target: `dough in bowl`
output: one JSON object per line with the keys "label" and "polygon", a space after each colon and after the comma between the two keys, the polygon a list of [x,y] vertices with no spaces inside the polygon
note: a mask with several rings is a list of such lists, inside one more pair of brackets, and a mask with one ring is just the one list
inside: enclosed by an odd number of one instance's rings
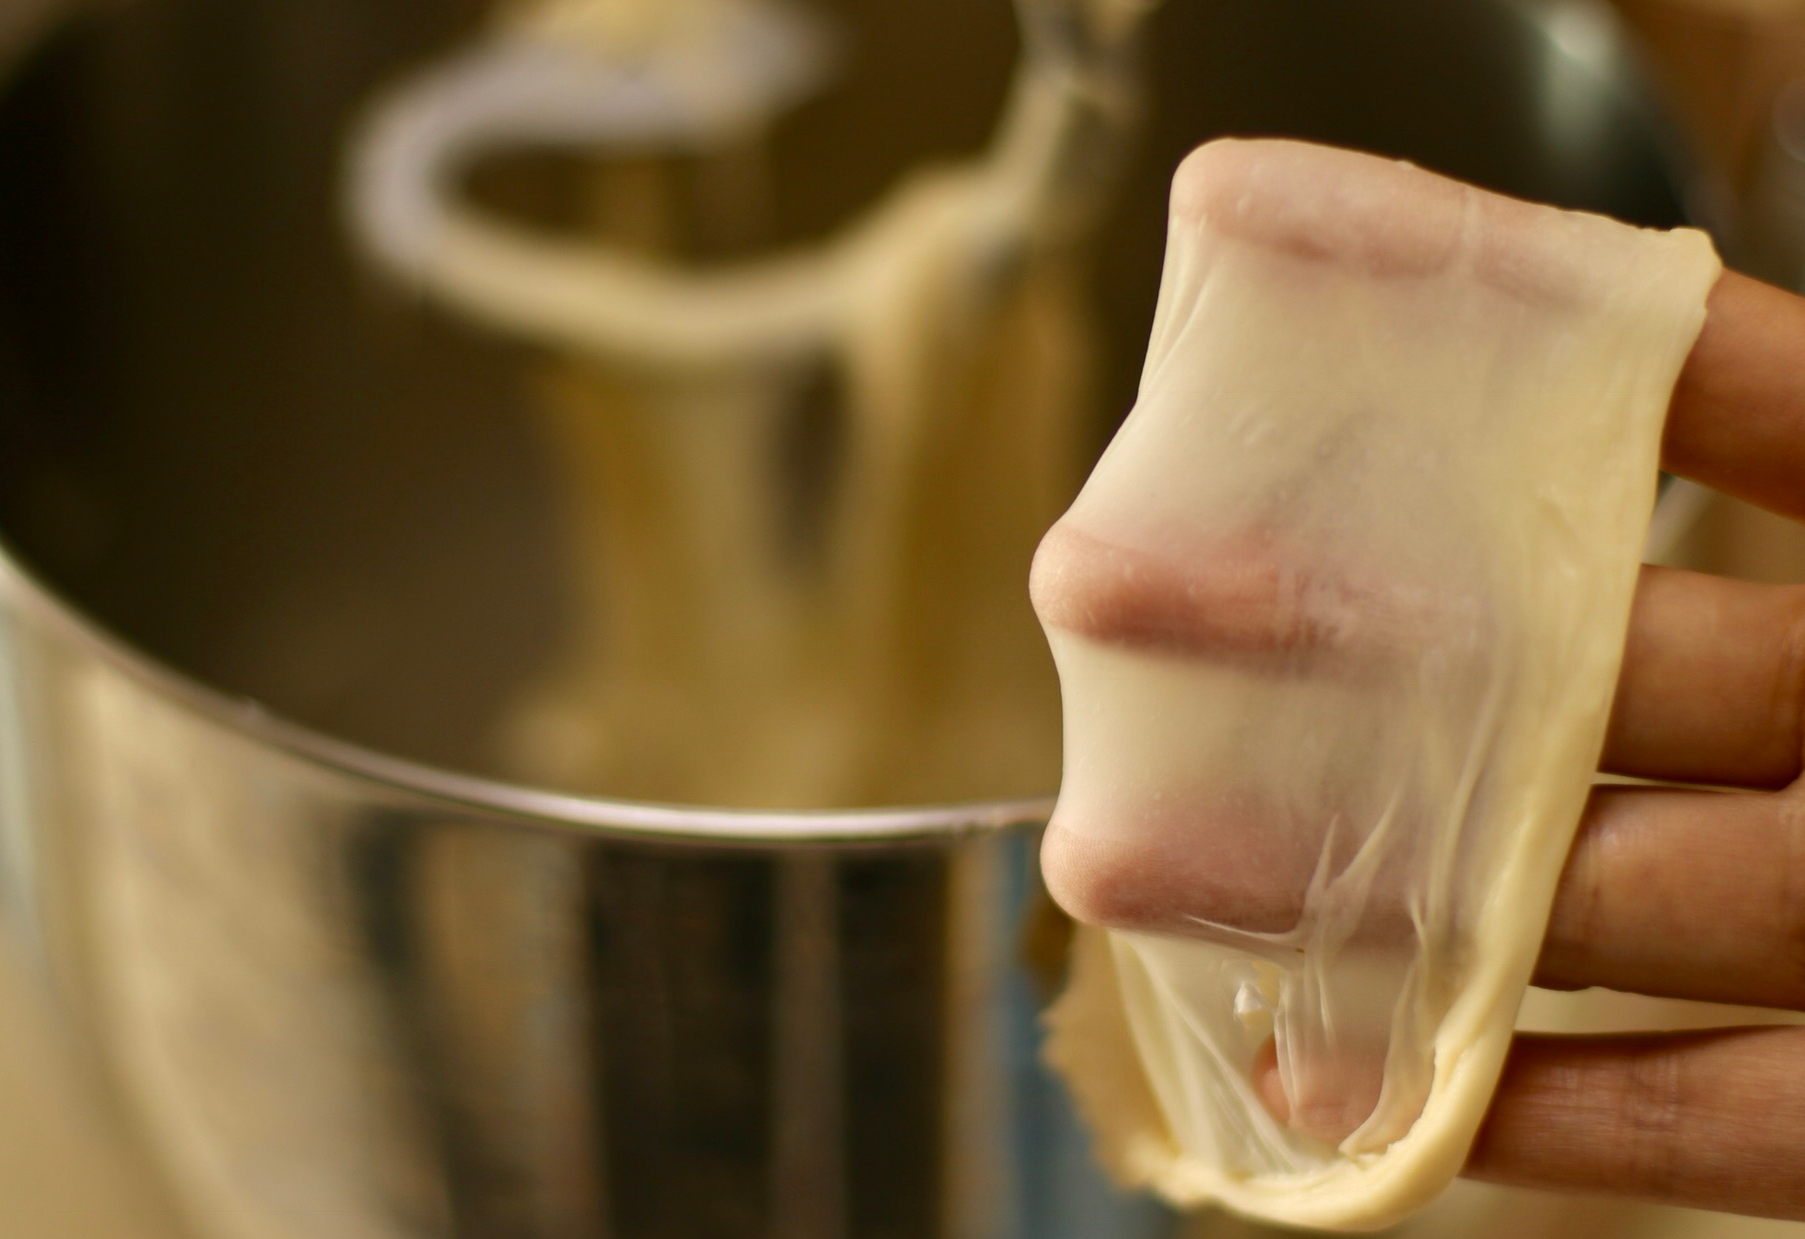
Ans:
{"label": "dough in bowl", "polygon": [[1491,1096],[1600,752],[1655,488],[1663,415],[1721,266],[1703,233],[1653,231],[1504,198],[1372,156],[1285,142],[1217,142],[1191,155],[1176,177],[1163,285],[1137,404],[1075,503],[1041,544],[1032,590],[1062,677],[1066,744],[1064,781],[1042,860],[1051,891],[1087,929],[1048,1043],[1118,1174],[1184,1205],[1212,1201],[1277,1222],[1341,1229],[1379,1228],[1428,1202],[1457,1174]]}

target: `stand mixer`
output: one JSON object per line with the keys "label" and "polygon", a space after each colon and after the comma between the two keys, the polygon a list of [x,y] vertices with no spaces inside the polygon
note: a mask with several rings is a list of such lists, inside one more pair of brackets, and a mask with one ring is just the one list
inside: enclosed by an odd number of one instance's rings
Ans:
{"label": "stand mixer", "polygon": [[[575,8],[308,0],[150,0],[77,16],[22,61],[0,112],[0,321],[8,453],[0,462],[3,916],[32,947],[128,1131],[202,1236],[924,1236],[1134,1239],[1171,1232],[1169,1216],[1104,1184],[1057,1084],[1037,1063],[1035,1015],[1058,975],[1060,939],[1033,872],[1056,721],[1009,626],[1008,556],[1025,553],[1130,392],[1151,309],[1169,167],[1184,149],[1224,129],[1284,131],[1405,153],[1463,176],[1656,224],[1679,220],[1686,174],[1615,43],[1586,60],[1548,35],[1540,5],[1403,1],[1168,5],[1148,14],[1139,118],[1111,41],[1077,97],[1016,77],[1015,13],[1002,3],[691,4],[766,50],[723,110],[621,136],[622,103],[595,111],[542,65],[516,97],[505,57],[571,44]],[[857,447],[940,404],[922,460],[982,459],[987,467],[883,502]],[[757,656],[694,640],[650,600],[632,623],[632,585],[744,598]],[[645,207],[671,180],[725,178],[756,206],[673,239]],[[703,673],[727,665],[862,667],[832,644],[924,651],[812,698],[778,673],[733,686]],[[869,547],[921,527],[909,606],[850,580]],[[715,532],[656,555],[611,533],[623,512],[706,512]],[[613,677],[624,647],[695,689],[658,717]],[[965,431],[986,364],[1025,410],[974,446]],[[960,358],[892,403],[845,394],[850,377]],[[474,81],[497,93],[424,139],[434,90]],[[1028,46],[1070,37],[1067,5],[1022,0]],[[632,460],[663,482],[639,498],[584,473]],[[920,599],[980,597],[967,634]],[[1013,779],[970,736],[1020,735]],[[673,732],[699,737],[696,753],[656,768]],[[809,741],[780,743],[768,720],[803,716]],[[1007,511],[993,527],[933,516]],[[648,575],[594,569],[643,555]],[[949,252],[959,279],[922,279]]]}

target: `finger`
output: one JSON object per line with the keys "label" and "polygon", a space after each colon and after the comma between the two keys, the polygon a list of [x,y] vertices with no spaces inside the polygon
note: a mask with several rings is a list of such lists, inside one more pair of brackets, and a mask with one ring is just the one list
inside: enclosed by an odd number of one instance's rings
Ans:
{"label": "finger", "polygon": [[1595,789],[1559,884],[1535,982],[1558,989],[1597,986],[1663,996],[1805,1011],[1805,797],[1796,793],[1740,794],[1637,788]]}
{"label": "finger", "polygon": [[1188,656],[1294,674],[1369,675],[1418,658],[1423,645],[1445,630],[1471,621],[1453,600],[1410,582],[1365,579],[1347,564],[1327,565],[1295,546],[1283,546],[1270,534],[1247,532],[1150,549],[1101,538],[1066,520],[1047,532],[1037,550],[1030,575],[1030,594],[1037,615],[1046,626],[1122,649]]}
{"label": "finger", "polygon": [[1349,1055],[1336,1060],[1310,1062],[1305,1073],[1309,1078],[1288,1091],[1283,1079],[1276,1039],[1268,1039],[1258,1051],[1251,1069],[1255,1094],[1275,1118],[1302,1133],[1330,1145],[1339,1145],[1369,1120],[1380,1100],[1384,1082],[1384,1057],[1382,1047],[1377,1054]]}
{"label": "finger", "polygon": [[1750,787],[1781,787],[1799,778],[1805,750],[1805,587],[1760,585],[1665,568],[1645,567],[1640,579],[1602,763],[1609,772],[1666,780]]}
{"label": "finger", "polygon": [[1671,403],[1662,452],[1667,469],[1786,516],[1805,517],[1805,299],[1729,271],[1712,290],[1705,327],[1682,372]]}
{"label": "finger", "polygon": [[1805,1218],[1805,1027],[1720,1030],[1706,1033],[1596,1038],[1519,1037],[1514,1043],[1500,1083],[1467,1163],[1468,1176],[1517,1186],[1613,1193],[1679,1205],[1780,1218]]}
{"label": "finger", "polygon": [[[1591,986],[1698,1000],[1805,1010],[1805,796],[1750,795],[1635,788],[1599,788],[1593,795],[1558,890],[1535,982],[1564,989]],[[1268,1044],[1256,1058],[1252,1073],[1256,1093],[1276,1117],[1308,1135],[1336,1144],[1365,1122],[1379,1096],[1383,1051],[1317,1063],[1307,1092],[1283,1084],[1275,1045]]]}
{"label": "finger", "polygon": [[[1438,633],[1458,626],[1453,602],[1401,584],[1382,587],[1249,537],[1182,556],[1119,547],[1063,523],[1049,532],[1036,557],[1031,586],[1037,610],[1047,625],[1123,648],[1206,657],[1216,662],[1343,678],[1392,672]],[[1603,763],[1612,773],[1750,787],[1779,787],[1799,777],[1805,747],[1805,587],[1760,585],[1668,569],[1648,568],[1639,585]]]}
{"label": "finger", "polygon": [[[1313,850],[1298,845],[1270,824],[1285,818],[1270,806],[1231,796],[1161,815],[1157,809],[1138,815],[1131,831],[1097,825],[1102,814],[1075,813],[1064,803],[1056,809],[1041,845],[1040,866],[1048,890],[1057,903],[1079,921],[1118,930],[1209,937],[1222,928],[1253,934],[1281,934],[1296,926],[1317,860]],[[1401,910],[1388,920],[1408,927],[1408,920]]]}
{"label": "finger", "polygon": [[[1594,789],[1556,891],[1535,982],[1553,988],[1603,987],[1652,995],[1805,1011],[1805,793],[1752,794],[1614,787]],[[1093,833],[1056,821],[1043,843],[1042,869],[1052,895],[1078,919],[1120,930],[1214,937],[1222,926],[1266,934],[1284,933],[1302,916],[1313,858],[1289,856],[1265,843],[1279,835],[1252,819],[1218,835],[1181,820],[1132,838]],[[1359,927],[1363,943],[1373,949],[1405,947],[1413,927],[1400,886],[1377,885]]]}

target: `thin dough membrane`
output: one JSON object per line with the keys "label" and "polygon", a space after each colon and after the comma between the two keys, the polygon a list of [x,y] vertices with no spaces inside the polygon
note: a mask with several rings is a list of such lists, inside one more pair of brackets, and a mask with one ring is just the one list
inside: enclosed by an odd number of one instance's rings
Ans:
{"label": "thin dough membrane", "polygon": [[1602,742],[1655,485],[1663,415],[1721,267],[1705,235],[1661,233],[1507,199],[1374,157],[1284,142],[1221,142],[1193,154],[1176,178],[1164,281],[1137,406],[1037,558],[1032,589],[1063,681],[1066,737],[1065,781],[1042,859],[1051,889],[1087,929],[1049,1043],[1120,1176],[1187,1204],[1212,1200],[1278,1222],[1348,1229],[1384,1226],[1428,1202],[1457,1174],[1493,1091]]}

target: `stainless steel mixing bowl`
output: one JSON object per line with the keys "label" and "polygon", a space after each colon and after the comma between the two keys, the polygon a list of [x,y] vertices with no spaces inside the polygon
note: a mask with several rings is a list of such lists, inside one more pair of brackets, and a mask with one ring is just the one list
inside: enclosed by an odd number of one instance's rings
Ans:
{"label": "stainless steel mixing bowl", "polygon": [[[1161,1232],[1165,1215],[1102,1186],[1059,1089],[1035,1061],[1036,1013],[1058,973],[1058,931],[1033,878],[1038,802],[796,816],[613,804],[487,781],[481,739],[567,614],[553,503],[519,378],[531,359],[377,287],[349,254],[334,208],[340,145],[360,102],[388,76],[455,42],[478,16],[466,0],[138,0],[86,10],[49,30],[0,101],[0,918],[34,945],[128,1118],[203,1235],[224,1239],[471,1237],[1118,1239]],[[1217,132],[1287,132],[1394,152],[1496,187],[1662,225],[1683,217],[1685,172],[1612,25],[1590,4],[1428,0],[1170,0],[1152,40],[1155,110],[1095,264],[1109,366],[1098,440],[1130,395],[1157,279],[1166,177],[1183,150]],[[803,109],[778,137],[780,234],[804,237],[853,212],[906,165],[979,144],[1002,96],[1014,36],[1003,0],[839,0],[861,67],[839,95]]]}

